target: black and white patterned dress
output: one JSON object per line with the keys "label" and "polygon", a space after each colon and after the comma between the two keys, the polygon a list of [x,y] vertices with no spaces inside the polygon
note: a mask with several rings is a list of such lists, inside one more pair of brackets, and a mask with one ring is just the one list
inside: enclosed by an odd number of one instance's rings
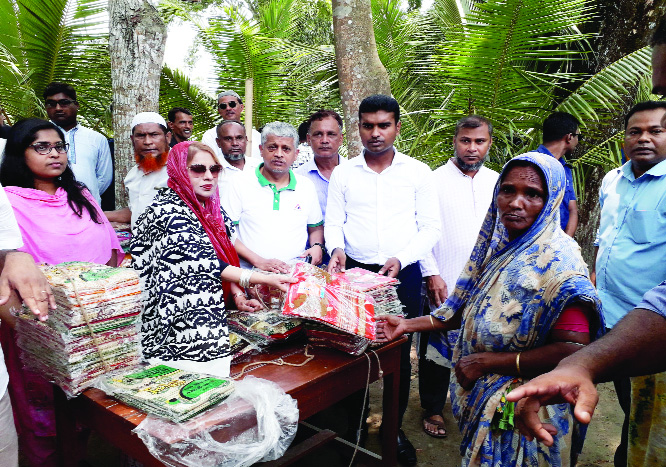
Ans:
{"label": "black and white patterned dress", "polygon": [[[159,190],[153,202],[138,219],[130,247],[134,267],[140,276],[144,309],[141,318],[141,340],[143,357],[153,363],[161,362],[186,370],[197,371],[228,377],[230,358],[228,331],[222,284],[220,276],[227,264],[218,258],[206,232],[194,213],[171,188]],[[233,225],[222,209],[228,233],[233,233]]]}

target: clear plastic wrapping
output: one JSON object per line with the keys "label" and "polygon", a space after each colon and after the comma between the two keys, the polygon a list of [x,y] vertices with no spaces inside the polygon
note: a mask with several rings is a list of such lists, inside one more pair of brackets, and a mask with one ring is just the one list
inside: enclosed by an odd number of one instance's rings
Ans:
{"label": "clear plastic wrapping", "polygon": [[305,332],[309,344],[315,347],[328,348],[333,348],[355,356],[361,355],[372,341],[363,337],[348,333],[339,331],[329,326],[310,321],[305,323]]}
{"label": "clear plastic wrapping", "polygon": [[275,343],[282,342],[300,333],[302,329],[302,325],[301,320],[281,315],[278,311],[269,311],[259,312],[235,312],[229,315],[227,321],[231,330],[257,346],[262,347]]}
{"label": "clear plastic wrapping", "polygon": [[135,271],[82,262],[70,262],[52,266],[40,266],[51,286],[57,305],[45,322],[36,321],[28,310],[23,310],[17,322],[17,344],[21,351],[21,358],[25,367],[40,374],[46,379],[59,385],[68,397],[73,397],[92,384],[98,376],[116,370],[136,366],[139,361],[139,347],[136,323],[142,308],[138,276]]}
{"label": "clear plastic wrapping", "polygon": [[276,384],[270,381],[249,376],[236,383],[235,392],[218,406],[184,423],[178,424],[149,415],[134,431],[142,440],[153,456],[166,465],[194,467],[241,467],[277,459],[283,455],[293,440],[297,430],[299,414],[296,401],[288,395]]}
{"label": "clear plastic wrapping", "polygon": [[331,275],[321,269],[306,263],[298,263],[294,269],[293,275],[299,282],[290,285],[288,290],[283,309],[284,315],[304,318],[320,322],[340,330],[372,340],[376,339],[376,324],[374,314],[374,300],[368,295],[354,287],[340,275]]}
{"label": "clear plastic wrapping", "polygon": [[158,364],[137,368],[130,372],[125,372],[101,379],[96,385],[100,389],[127,404],[149,414],[155,415],[176,422],[182,422],[213,407],[233,393],[235,386],[233,380],[174,368],[163,364]]}

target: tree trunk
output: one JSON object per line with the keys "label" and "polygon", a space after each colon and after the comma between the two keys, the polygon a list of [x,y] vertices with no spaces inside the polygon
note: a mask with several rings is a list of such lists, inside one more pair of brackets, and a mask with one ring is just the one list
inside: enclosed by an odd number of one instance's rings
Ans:
{"label": "tree trunk", "polygon": [[340,93],[343,107],[348,145],[348,157],[354,157],[359,154],[363,148],[358,131],[358,110],[360,103],[364,98],[374,94],[391,94],[388,75],[378,56],[374,33],[370,0],[332,0],[335,43],[336,60]]}
{"label": "tree trunk", "polygon": [[113,113],[116,208],[127,206],[127,196],[123,182],[128,171],[134,164],[134,154],[130,138],[131,131],[130,126],[132,118],[139,112],[148,111],[158,111],[160,78],[166,37],[166,28],[156,8],[147,0],[109,0],[110,27],[109,36],[109,46],[113,95]]}
{"label": "tree trunk", "polygon": [[[600,32],[596,44],[596,63],[592,63],[589,72],[595,73],[627,54],[639,49],[647,45],[655,25],[655,21],[666,8],[666,0],[656,0],[648,2],[637,2],[633,0],[601,0],[598,4],[598,12],[601,16],[599,23],[590,23],[586,29]],[[595,168],[587,178],[585,190],[585,199],[579,207],[580,218],[576,238],[582,249],[584,259],[589,265],[593,265],[595,260],[593,243],[599,222],[600,209],[598,201],[598,191],[605,173],[599,168]],[[623,121],[624,115],[634,103],[634,98],[628,99],[625,111],[614,120],[614,127],[623,129]],[[606,136],[611,135],[610,131]]]}

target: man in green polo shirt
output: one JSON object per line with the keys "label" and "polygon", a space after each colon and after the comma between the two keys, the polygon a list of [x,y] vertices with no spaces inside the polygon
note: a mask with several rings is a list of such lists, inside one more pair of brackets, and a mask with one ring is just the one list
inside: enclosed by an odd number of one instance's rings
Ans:
{"label": "man in green polo shirt", "polygon": [[321,262],[324,251],[323,219],[314,185],[309,179],[294,174],[289,168],[297,157],[298,133],[292,125],[282,122],[272,122],[264,127],[261,137],[260,151],[263,161],[253,173],[244,172],[234,180],[227,196],[222,201],[228,215],[237,226],[238,239],[234,242],[243,267],[256,267],[265,271],[288,272],[287,263],[310,255],[315,266]]}

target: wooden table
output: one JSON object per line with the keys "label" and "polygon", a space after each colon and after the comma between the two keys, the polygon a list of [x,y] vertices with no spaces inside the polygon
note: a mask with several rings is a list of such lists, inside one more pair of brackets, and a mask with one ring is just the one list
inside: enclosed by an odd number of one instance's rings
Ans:
{"label": "wooden table", "polygon": [[[299,422],[306,419],[359,390],[365,388],[370,364],[370,383],[380,379],[378,364],[379,360],[384,379],[382,433],[382,458],[359,452],[365,463],[387,466],[396,465],[398,417],[398,398],[400,347],[407,339],[403,338],[356,357],[334,350],[310,347],[310,353],[316,357],[304,366],[286,366],[266,365],[248,368],[243,376],[249,375],[273,381],[298,402]],[[77,421],[96,431],[112,444],[147,467],[164,465],[151,455],[145,445],[132,431],[146,417],[145,413],[121,403],[97,389],[89,389],[77,398],[67,400],[59,387],[56,391],[56,417],[59,455],[63,466],[78,466],[78,462],[85,454],[77,450],[75,427]],[[284,346],[270,352],[254,356],[249,362],[281,359],[287,362],[297,364],[305,360],[304,353],[305,343]],[[281,460],[276,461],[274,465],[287,465],[308,453],[314,447],[324,444],[335,437],[326,431],[311,439],[306,447],[292,446]],[[248,362],[232,366],[232,376],[240,371]]]}

